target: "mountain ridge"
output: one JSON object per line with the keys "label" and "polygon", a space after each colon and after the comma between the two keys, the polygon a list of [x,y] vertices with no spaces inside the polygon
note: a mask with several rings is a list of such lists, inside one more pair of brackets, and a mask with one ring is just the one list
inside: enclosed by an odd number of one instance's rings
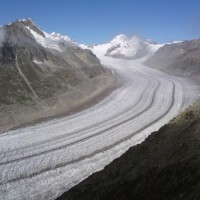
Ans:
{"label": "mountain ridge", "polygon": [[[0,106],[2,119],[0,121],[1,128],[0,132],[7,129],[6,127],[18,126],[22,123],[38,118],[56,114],[63,111],[63,109],[68,110],[76,104],[85,98],[92,97],[92,93],[99,91],[99,94],[108,88],[114,83],[116,79],[112,74],[110,70],[102,66],[98,58],[89,50],[81,48],[72,42],[61,39],[56,39],[48,33],[42,31],[30,18],[26,20],[18,20],[8,25],[3,26],[2,30],[5,32],[0,49],[0,79],[1,83],[0,88],[1,93],[0,98]],[[11,114],[16,112],[22,113],[15,117]],[[65,99],[60,99],[66,92]],[[77,95],[76,100],[72,95]],[[13,124],[8,125],[11,120]]]}
{"label": "mountain ridge", "polygon": [[164,45],[162,44],[158,44],[154,41],[149,39],[145,40],[136,35],[128,36],[124,34],[120,34],[116,36],[109,42],[104,44],[98,45],[86,46],[88,45],[80,45],[81,47],[91,49],[95,54],[99,54],[116,58],[133,59],[138,59],[146,57],[149,57],[162,46]]}
{"label": "mountain ridge", "polygon": [[178,43],[170,44],[168,44],[162,47],[151,57],[146,61],[146,64],[151,67],[156,68],[163,71],[171,74],[180,76],[191,77],[195,79],[200,80],[200,60],[199,56],[200,52],[200,39],[196,39],[194,40],[190,40]]}

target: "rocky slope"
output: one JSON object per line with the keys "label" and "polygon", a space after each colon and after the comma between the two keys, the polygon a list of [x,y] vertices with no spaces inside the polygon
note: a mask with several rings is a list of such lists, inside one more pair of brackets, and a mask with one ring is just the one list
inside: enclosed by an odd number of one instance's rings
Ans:
{"label": "rocky slope", "polygon": [[1,28],[0,32],[3,37],[1,37],[0,56],[0,114],[0,132],[21,124],[39,118],[57,114],[64,111],[69,110],[83,100],[99,94],[111,85],[114,79],[109,70],[103,67],[95,55],[89,50],[82,49],[68,37],[53,33],[51,35],[41,30],[30,18],[26,20],[19,20]]}
{"label": "rocky slope", "polygon": [[149,199],[160,200],[195,200],[200,199],[200,115],[200,102],[197,102],[179,116],[163,127],[158,131],[153,133],[142,143],[129,149],[125,154],[111,163],[103,170],[92,175],[81,183],[62,195],[58,200],[108,200],[112,199],[119,200],[130,200],[134,199],[139,200],[145,200]]}
{"label": "rocky slope", "polygon": [[94,53],[100,53],[104,55],[116,58],[135,59],[137,59],[150,56],[162,46],[162,45],[156,43],[150,40],[145,40],[135,35],[131,36],[123,35],[125,34],[120,34],[115,37],[109,42],[105,44],[98,45],[94,45],[89,47],[85,46],[83,47],[91,49]]}
{"label": "rocky slope", "polygon": [[159,69],[171,74],[185,76],[189,76],[197,79],[200,80],[200,39],[195,39],[197,40],[185,41],[180,43],[168,44],[159,49],[146,63],[148,65]]}

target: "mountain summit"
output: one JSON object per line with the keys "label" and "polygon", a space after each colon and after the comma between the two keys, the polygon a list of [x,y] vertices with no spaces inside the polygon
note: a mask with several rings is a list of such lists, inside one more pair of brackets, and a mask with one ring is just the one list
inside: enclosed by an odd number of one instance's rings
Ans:
{"label": "mountain summit", "polygon": [[[1,27],[1,33],[5,36],[1,38],[0,53],[0,79],[1,83],[0,88],[1,93],[0,98],[0,107],[2,111],[0,115],[0,128],[7,127],[6,123],[11,127],[18,125],[24,122],[39,118],[57,114],[70,109],[80,101],[87,97],[92,95],[96,90],[103,91],[108,86],[107,83],[112,79],[109,70],[103,67],[98,59],[90,50],[82,49],[73,41],[69,37],[58,34],[49,34],[45,32],[31,19],[22,19]],[[14,113],[19,113],[16,118]],[[9,123],[11,119],[14,124]]]}
{"label": "mountain summit", "polygon": [[124,34],[120,34],[115,37],[108,43],[100,45],[95,45],[90,48],[95,54],[103,54],[103,55],[117,58],[136,59],[147,57],[149,57],[163,45],[157,44],[151,40],[145,40],[135,35],[131,36],[128,36]]}

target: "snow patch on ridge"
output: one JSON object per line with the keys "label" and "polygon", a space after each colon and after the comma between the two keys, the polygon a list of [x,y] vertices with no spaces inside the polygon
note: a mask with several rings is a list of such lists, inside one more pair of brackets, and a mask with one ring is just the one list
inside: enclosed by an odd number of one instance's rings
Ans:
{"label": "snow patch on ridge", "polygon": [[[59,46],[58,43],[57,43],[54,41],[48,38],[42,36],[37,33],[27,26],[27,27],[35,39],[36,41],[37,42],[43,46],[43,47],[56,50],[60,52],[62,52],[62,51]],[[46,36],[46,35],[44,32],[45,36]]]}
{"label": "snow patch on ridge", "polygon": [[35,59],[33,59],[33,62],[38,65],[40,65],[44,63]]}
{"label": "snow patch on ridge", "polygon": [[68,36],[64,36],[58,33],[53,32],[53,33],[50,34],[46,32],[41,30],[31,19],[25,20],[27,19],[22,19],[24,20],[18,20],[22,22],[31,21],[32,24],[40,30],[42,34],[37,33],[37,32],[30,27],[31,26],[26,25],[26,27],[31,33],[37,42],[43,46],[44,47],[50,49],[56,50],[60,52],[63,52],[64,48],[63,50],[64,45],[65,47],[69,46],[71,47],[78,46],[78,44],[69,37]]}
{"label": "snow patch on ridge", "polygon": [[59,33],[53,32],[48,36],[55,40],[60,41],[61,40],[69,42],[73,42],[73,41],[70,37],[62,35]]}

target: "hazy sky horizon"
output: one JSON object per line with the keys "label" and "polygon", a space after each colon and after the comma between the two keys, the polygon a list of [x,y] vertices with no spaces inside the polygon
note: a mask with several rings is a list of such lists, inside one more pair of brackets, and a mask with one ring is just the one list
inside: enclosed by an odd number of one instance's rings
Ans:
{"label": "hazy sky horizon", "polygon": [[1,3],[1,12],[0,25],[2,25],[15,21],[16,19],[31,18],[46,32],[58,32],[64,35],[67,35],[73,39],[81,43],[90,44],[98,43],[99,44],[105,43],[109,41],[115,36],[122,33],[129,35],[136,34],[145,38],[153,39],[159,43],[163,43],[175,40],[188,40],[198,38],[200,37],[200,0],[98,0],[58,0],[54,1],[50,0],[33,0],[7,0]]}

